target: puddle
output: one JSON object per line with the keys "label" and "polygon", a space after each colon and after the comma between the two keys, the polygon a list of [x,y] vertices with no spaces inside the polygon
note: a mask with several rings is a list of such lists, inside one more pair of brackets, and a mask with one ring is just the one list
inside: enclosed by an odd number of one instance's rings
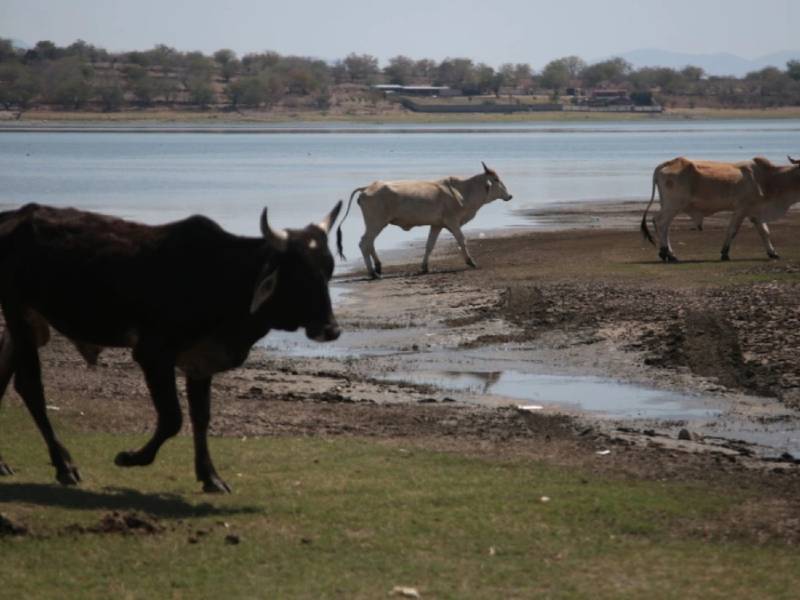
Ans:
{"label": "puddle", "polygon": [[586,411],[616,418],[651,418],[686,419],[709,418],[718,415],[720,411],[712,407],[700,397],[656,390],[595,377],[535,374],[512,370],[479,372],[439,371],[390,372],[382,379],[431,385],[448,390],[506,398],[507,402],[500,400],[493,402],[499,404],[520,401],[572,410]]}

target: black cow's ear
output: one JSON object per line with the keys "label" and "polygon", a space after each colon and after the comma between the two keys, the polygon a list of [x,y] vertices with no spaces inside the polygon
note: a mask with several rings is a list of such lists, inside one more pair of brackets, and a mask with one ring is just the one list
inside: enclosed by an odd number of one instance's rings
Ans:
{"label": "black cow's ear", "polygon": [[262,273],[257,282],[251,303],[250,309],[250,313],[253,314],[259,310],[263,305],[274,294],[278,281],[278,269],[274,268]]}

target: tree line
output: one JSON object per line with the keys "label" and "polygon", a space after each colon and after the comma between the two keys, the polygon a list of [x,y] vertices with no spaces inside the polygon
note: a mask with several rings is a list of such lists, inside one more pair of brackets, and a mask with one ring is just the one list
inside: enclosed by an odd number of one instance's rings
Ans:
{"label": "tree line", "polygon": [[149,50],[113,53],[80,40],[62,48],[45,39],[29,49],[15,48],[11,40],[0,38],[0,105],[10,110],[47,106],[75,109],[98,107],[109,112],[127,107],[188,106],[204,109],[211,106],[267,108],[287,99],[301,97],[311,100],[309,105],[323,110],[330,106],[333,87],[348,84],[367,87],[376,83],[447,86],[466,96],[490,94],[545,94],[553,98],[596,88],[619,88],[633,95],[656,94],[660,102],[677,104],[712,99],[721,106],[775,106],[800,104],[800,61],[790,60],[784,69],[770,67],[747,74],[744,78],[707,76],[701,68],[692,65],[681,69],[654,67],[635,69],[621,57],[590,64],[575,55],[550,61],[538,73],[528,63],[504,64],[497,68],[466,58],[447,58],[441,61],[394,56],[382,68],[376,56],[354,53],[332,62],[306,57],[282,55],[276,52],[251,53],[240,57],[230,49],[221,49],[208,56],[200,52],[182,52],[162,44]]}

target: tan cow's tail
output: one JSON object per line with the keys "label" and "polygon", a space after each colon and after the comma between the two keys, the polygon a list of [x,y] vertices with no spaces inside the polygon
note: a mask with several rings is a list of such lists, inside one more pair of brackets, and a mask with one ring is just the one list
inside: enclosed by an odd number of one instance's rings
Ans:
{"label": "tan cow's tail", "polygon": [[349,213],[352,201],[356,193],[363,192],[367,186],[363,187],[357,188],[351,193],[347,207],[346,212],[339,225],[337,229],[337,251],[339,256],[341,260],[346,260],[345,256],[343,253],[342,234],[341,229],[343,224]]}
{"label": "tan cow's tail", "polygon": [[654,200],[657,187],[657,177],[661,167],[657,167],[654,171],[652,181],[652,189],[650,202],[649,202],[643,215],[640,228],[644,239],[648,241],[655,246],[655,242],[648,228],[646,220],[648,212]]}

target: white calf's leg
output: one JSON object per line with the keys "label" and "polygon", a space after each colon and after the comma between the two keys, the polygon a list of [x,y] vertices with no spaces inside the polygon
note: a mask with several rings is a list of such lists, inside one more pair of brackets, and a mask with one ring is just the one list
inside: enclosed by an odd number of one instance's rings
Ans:
{"label": "white calf's leg", "polygon": [[467,265],[474,268],[478,267],[468,251],[465,238],[459,226],[456,225],[448,228],[456,240],[458,244]]}
{"label": "white calf's leg", "polygon": [[[374,247],[374,240],[386,226],[384,225],[377,228],[368,228],[362,237],[359,244],[369,277],[374,279],[380,277],[381,271],[381,265]],[[374,268],[372,261],[374,258]]]}

